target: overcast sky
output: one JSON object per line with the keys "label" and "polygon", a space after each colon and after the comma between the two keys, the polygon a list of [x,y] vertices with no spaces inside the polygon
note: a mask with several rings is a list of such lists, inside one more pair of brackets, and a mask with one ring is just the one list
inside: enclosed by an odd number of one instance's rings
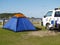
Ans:
{"label": "overcast sky", "polygon": [[60,0],[0,0],[0,13],[15,13],[20,12],[24,14],[28,17],[33,17],[40,18],[44,16],[48,10],[51,10],[57,7],[60,7]]}

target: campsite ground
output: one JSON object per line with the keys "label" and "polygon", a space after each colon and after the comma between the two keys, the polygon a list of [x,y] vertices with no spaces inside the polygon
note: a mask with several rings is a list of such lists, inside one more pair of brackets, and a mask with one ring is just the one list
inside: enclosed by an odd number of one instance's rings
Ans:
{"label": "campsite ground", "polygon": [[[0,28],[0,45],[60,45],[60,32],[49,31],[45,30],[31,31],[19,32],[15,32],[4,29]],[[44,28],[43,27],[43,29],[44,29]]]}

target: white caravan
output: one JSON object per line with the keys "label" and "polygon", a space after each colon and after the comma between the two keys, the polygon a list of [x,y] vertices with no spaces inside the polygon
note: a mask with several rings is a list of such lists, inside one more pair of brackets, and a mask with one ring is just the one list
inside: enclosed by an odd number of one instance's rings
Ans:
{"label": "white caravan", "polygon": [[53,10],[48,11],[46,15],[44,16],[42,20],[43,22],[43,26],[44,26],[48,29],[60,28],[60,8],[56,8]]}

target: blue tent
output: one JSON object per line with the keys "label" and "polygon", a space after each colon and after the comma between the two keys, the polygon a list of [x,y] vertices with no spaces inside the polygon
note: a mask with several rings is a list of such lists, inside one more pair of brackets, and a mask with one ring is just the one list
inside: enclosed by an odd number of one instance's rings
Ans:
{"label": "blue tent", "polygon": [[21,31],[34,30],[36,30],[32,23],[25,17],[19,17],[15,16],[10,19],[9,20],[3,27],[4,28],[12,30],[16,32]]}

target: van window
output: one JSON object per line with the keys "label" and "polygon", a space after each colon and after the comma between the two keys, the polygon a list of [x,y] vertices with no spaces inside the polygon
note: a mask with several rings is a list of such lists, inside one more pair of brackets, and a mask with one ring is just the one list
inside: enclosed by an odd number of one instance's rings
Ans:
{"label": "van window", "polygon": [[54,18],[55,17],[60,17],[60,11],[57,11],[56,10]]}
{"label": "van window", "polygon": [[48,11],[50,12],[47,12],[46,16],[52,16],[52,11]]}

